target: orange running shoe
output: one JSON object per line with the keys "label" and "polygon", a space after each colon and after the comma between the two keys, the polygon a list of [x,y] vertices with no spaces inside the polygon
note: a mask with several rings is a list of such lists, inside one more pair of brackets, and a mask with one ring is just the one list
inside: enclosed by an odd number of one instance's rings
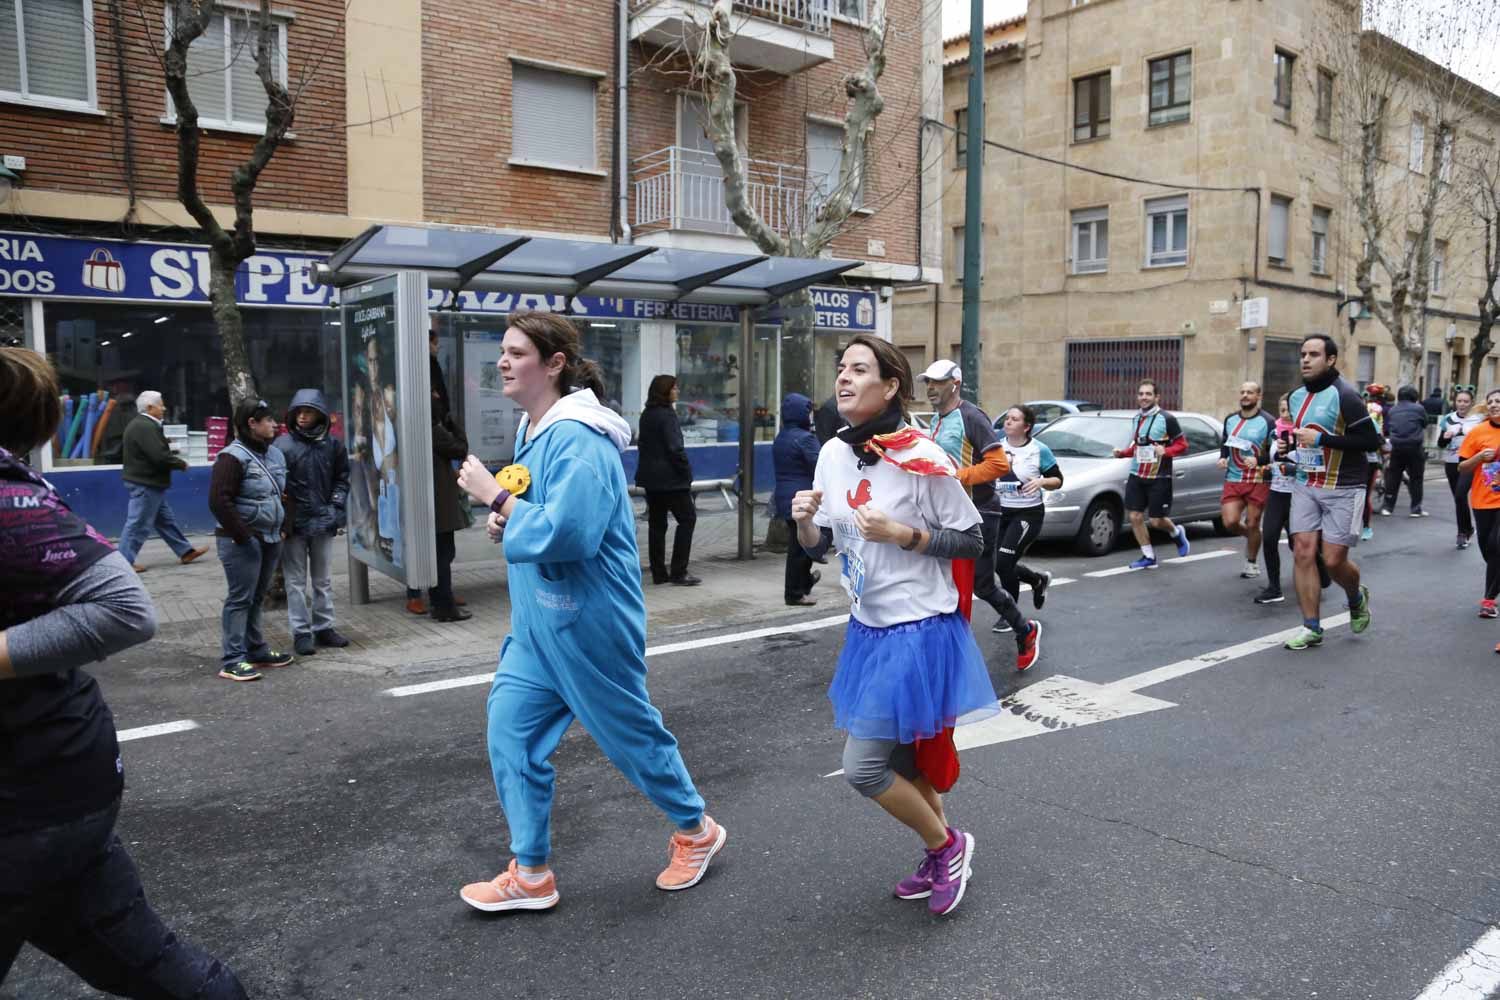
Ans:
{"label": "orange running shoe", "polygon": [[672,835],[669,846],[669,866],[657,877],[656,884],[658,888],[671,891],[685,889],[697,884],[705,874],[710,861],[727,842],[727,831],[706,814],[703,818],[704,831],[696,837],[679,831]]}
{"label": "orange running shoe", "polygon": [[491,881],[468,884],[461,889],[460,896],[468,905],[485,912],[496,912],[512,910],[545,910],[556,906],[560,899],[553,874],[549,869],[539,884],[530,884],[520,876],[517,861],[512,860],[507,870]]}

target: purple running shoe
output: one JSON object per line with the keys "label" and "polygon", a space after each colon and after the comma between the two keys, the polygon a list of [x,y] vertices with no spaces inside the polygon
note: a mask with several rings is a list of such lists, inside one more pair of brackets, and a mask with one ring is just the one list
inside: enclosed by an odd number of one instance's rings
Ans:
{"label": "purple running shoe", "polygon": [[950,828],[949,832],[954,842],[948,847],[937,851],[928,851],[933,866],[931,894],[929,900],[929,911],[935,915],[945,915],[955,909],[962,898],[970,872],[969,866],[974,849],[974,839],[970,834]]}
{"label": "purple running shoe", "polygon": [[924,899],[931,895],[932,888],[933,857],[931,852],[927,852],[914,873],[903,878],[896,886],[894,894],[897,898],[909,900]]}

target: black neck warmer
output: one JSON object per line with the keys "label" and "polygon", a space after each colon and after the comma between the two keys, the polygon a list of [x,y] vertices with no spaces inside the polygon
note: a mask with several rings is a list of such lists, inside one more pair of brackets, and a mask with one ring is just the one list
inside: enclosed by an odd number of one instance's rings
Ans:
{"label": "black neck warmer", "polygon": [[874,464],[880,460],[879,454],[867,447],[869,440],[876,435],[892,433],[900,429],[904,421],[900,399],[893,399],[882,413],[863,423],[842,428],[837,433],[837,437],[854,449],[858,458],[860,467]]}

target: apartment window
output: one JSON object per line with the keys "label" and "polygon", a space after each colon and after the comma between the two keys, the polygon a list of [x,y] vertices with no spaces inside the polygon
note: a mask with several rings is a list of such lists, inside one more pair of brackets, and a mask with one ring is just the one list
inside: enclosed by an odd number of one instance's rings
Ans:
{"label": "apartment window", "polygon": [[1368,385],[1375,381],[1375,372],[1376,350],[1375,346],[1360,346],[1358,360],[1358,384],[1361,391]]}
{"label": "apartment window", "polygon": [[[257,74],[256,59],[259,14],[237,10],[214,14],[202,35],[189,46],[187,57],[187,88],[204,126],[263,132],[269,100]],[[273,19],[272,50],[273,76],[285,87],[287,78],[286,53],[286,21]],[[169,120],[176,115],[168,98]]]}
{"label": "apartment window", "polygon": [[597,127],[596,99],[597,77],[534,66],[512,61],[512,114],[510,162],[524,165],[586,171],[597,171],[596,135]]}
{"label": "apartment window", "polygon": [[1497,387],[1497,369],[1500,365],[1495,358],[1488,358],[1485,363],[1486,378],[1484,383],[1487,392],[1489,388]]}
{"label": "apartment window", "polygon": [[1149,125],[1157,125],[1186,120],[1190,117],[1192,73],[1191,52],[1185,52],[1149,61],[1150,94]]}
{"label": "apartment window", "polygon": [[1312,243],[1311,266],[1312,274],[1327,275],[1327,258],[1328,236],[1331,213],[1329,209],[1314,207],[1312,214]]}
{"label": "apartment window", "polygon": [[1373,126],[1375,151],[1377,156],[1384,159],[1386,154],[1385,150],[1386,140],[1386,122],[1389,110],[1389,100],[1387,96],[1382,96],[1377,99],[1376,116]]}
{"label": "apartment window", "polygon": [[1429,289],[1429,295],[1444,295],[1444,283],[1447,243],[1438,240],[1434,245],[1431,261],[1431,275]]}
{"label": "apartment window", "polygon": [[1330,138],[1332,131],[1334,88],[1334,75],[1328,69],[1319,68],[1317,76],[1317,103],[1315,124],[1320,135]]}
{"label": "apartment window", "polygon": [[[807,157],[808,185],[814,205],[821,205],[838,189],[842,167],[844,128],[815,121],[807,121]],[[862,207],[862,185],[853,192],[852,207],[857,210]]]}
{"label": "apartment window", "polygon": [[1273,98],[1275,115],[1279,121],[1290,122],[1292,117],[1294,68],[1296,56],[1277,48],[1274,55],[1274,89]]}
{"label": "apartment window", "polygon": [[1074,118],[1073,137],[1075,141],[1105,137],[1110,134],[1111,107],[1111,75],[1108,71],[1074,80]]}
{"label": "apartment window", "polygon": [[1441,387],[1441,377],[1442,355],[1440,351],[1428,351],[1426,361],[1426,379],[1423,389],[1429,391],[1432,387]]}
{"label": "apartment window", "polygon": [[956,109],[955,114],[955,124],[956,134],[955,145],[957,166],[963,169],[966,165],[968,142],[968,120],[967,107]]}
{"label": "apartment window", "polygon": [[1073,274],[1100,273],[1108,270],[1108,207],[1077,210],[1071,213]]}
{"label": "apartment window", "polygon": [[1188,259],[1188,196],[1179,196],[1146,201],[1147,231],[1147,255],[1146,266],[1151,267],[1186,264]]}
{"label": "apartment window", "polygon": [[0,3],[0,98],[77,108],[92,108],[96,105],[93,54],[92,8],[89,0],[28,0],[24,2]]}
{"label": "apartment window", "polygon": [[1268,238],[1268,258],[1271,263],[1285,266],[1289,259],[1289,239],[1292,204],[1292,199],[1273,195],[1271,199]]}
{"label": "apartment window", "polygon": [[1451,128],[1446,125],[1440,128],[1436,152],[1437,166],[1437,175],[1440,182],[1447,183],[1451,181],[1451,175],[1454,134]]}
{"label": "apartment window", "polygon": [[1424,173],[1426,123],[1422,119],[1414,117],[1411,124],[1409,154],[1409,169],[1414,172]]}
{"label": "apartment window", "polygon": [[836,0],[835,10],[838,16],[862,23],[865,19],[865,0]]}

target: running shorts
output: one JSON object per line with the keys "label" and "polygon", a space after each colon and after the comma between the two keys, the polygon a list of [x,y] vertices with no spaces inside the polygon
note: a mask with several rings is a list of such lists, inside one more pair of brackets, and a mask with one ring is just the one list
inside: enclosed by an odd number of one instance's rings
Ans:
{"label": "running shorts", "polygon": [[1265,507],[1269,498],[1270,486],[1268,482],[1253,483],[1245,482],[1229,482],[1225,481],[1221,496],[1221,504],[1236,500],[1242,501],[1261,508]]}
{"label": "running shorts", "polygon": [[1128,478],[1125,491],[1124,506],[1127,511],[1144,511],[1151,517],[1167,517],[1170,512],[1173,497],[1172,480],[1169,476],[1143,478],[1132,473]]}
{"label": "running shorts", "polygon": [[1352,548],[1357,545],[1362,527],[1366,490],[1363,486],[1332,489],[1316,488],[1298,481],[1293,490],[1289,525],[1291,533],[1321,532],[1325,542]]}

